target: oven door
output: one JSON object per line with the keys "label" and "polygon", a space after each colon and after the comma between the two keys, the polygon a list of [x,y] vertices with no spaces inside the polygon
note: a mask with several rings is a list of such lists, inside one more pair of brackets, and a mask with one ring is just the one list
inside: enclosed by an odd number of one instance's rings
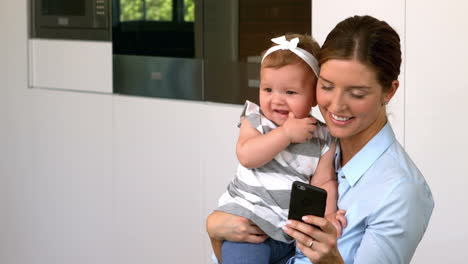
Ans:
{"label": "oven door", "polygon": [[107,10],[109,10],[108,4],[109,0],[36,0],[35,2],[34,11],[36,15],[36,25],[40,27],[61,27],[83,29],[96,28],[108,28],[108,23],[107,23],[109,15]]}
{"label": "oven door", "polygon": [[34,38],[76,40],[111,41],[110,18],[110,0],[30,0],[31,19],[30,36]]}

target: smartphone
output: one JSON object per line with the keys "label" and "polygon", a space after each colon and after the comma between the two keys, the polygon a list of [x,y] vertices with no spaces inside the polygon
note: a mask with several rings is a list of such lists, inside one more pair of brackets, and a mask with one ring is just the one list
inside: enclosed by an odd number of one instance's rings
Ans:
{"label": "smartphone", "polygon": [[304,222],[301,218],[305,215],[313,215],[321,217],[324,217],[325,209],[326,205],[327,193],[324,189],[310,185],[306,183],[295,181],[292,185],[292,189],[291,193],[289,210],[288,219],[292,219]]}

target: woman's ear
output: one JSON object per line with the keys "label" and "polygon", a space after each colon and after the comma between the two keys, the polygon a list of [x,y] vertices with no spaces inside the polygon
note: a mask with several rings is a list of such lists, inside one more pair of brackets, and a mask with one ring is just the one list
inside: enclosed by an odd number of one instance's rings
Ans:
{"label": "woman's ear", "polygon": [[395,81],[392,81],[390,89],[384,94],[384,100],[383,104],[385,104],[386,105],[392,98],[398,89],[399,85],[399,81],[397,80],[393,80]]}

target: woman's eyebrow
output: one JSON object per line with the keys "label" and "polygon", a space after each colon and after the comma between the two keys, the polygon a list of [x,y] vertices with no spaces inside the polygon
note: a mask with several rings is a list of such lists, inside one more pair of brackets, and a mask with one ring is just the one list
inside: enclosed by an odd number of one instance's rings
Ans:
{"label": "woman's eyebrow", "polygon": [[348,86],[345,88],[349,89],[353,89],[366,90],[370,90],[371,88],[370,86],[358,85],[351,85],[353,86]]}
{"label": "woman's eyebrow", "polygon": [[324,78],[323,76],[319,75],[319,79],[321,79],[321,80],[329,83],[333,83],[332,82]]}
{"label": "woman's eyebrow", "polygon": [[[355,89],[368,90],[372,88],[370,86],[362,85],[349,85],[351,86],[347,86],[344,88],[351,89]],[[329,80],[328,80],[322,76],[320,74],[319,79],[328,83],[333,84],[333,82]]]}

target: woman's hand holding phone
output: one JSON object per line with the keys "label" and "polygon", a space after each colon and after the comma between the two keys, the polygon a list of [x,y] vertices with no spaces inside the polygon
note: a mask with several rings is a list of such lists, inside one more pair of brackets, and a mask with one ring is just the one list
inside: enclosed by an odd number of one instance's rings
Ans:
{"label": "woman's hand holding phone", "polygon": [[314,263],[328,263],[339,264],[344,262],[337,248],[337,231],[334,225],[325,218],[311,215],[307,215],[302,218],[303,222],[295,220],[288,220],[286,224],[283,228],[285,232],[296,240],[296,245],[306,257],[310,259]]}

